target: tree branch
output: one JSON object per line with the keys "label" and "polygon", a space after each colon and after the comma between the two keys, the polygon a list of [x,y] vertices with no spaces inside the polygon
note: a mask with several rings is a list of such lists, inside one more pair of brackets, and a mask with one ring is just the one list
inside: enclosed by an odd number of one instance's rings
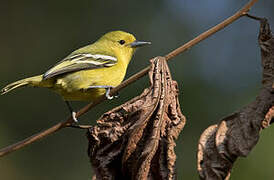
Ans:
{"label": "tree branch", "polygon": [[[234,21],[247,14],[247,13],[250,9],[258,0],[250,0],[244,7],[233,15],[222,22],[188,42],[165,56],[166,60],[170,60],[171,59],[183,52],[189,49],[193,46],[197,44],[201,41],[214,34],[228,25],[234,22]],[[73,120],[70,116],[66,121],[60,122],[46,130],[45,130],[23,140],[4,148],[0,149],[0,157],[1,157],[17,150],[25,146],[45,137],[65,127],[68,127],[73,124]],[[120,90],[132,83],[136,81],[147,74],[150,68],[150,66],[149,66],[132,76],[116,87],[111,90],[110,95],[112,95],[116,93]],[[107,99],[103,96],[95,101],[87,105],[77,112],[76,117],[79,117],[89,111],[90,109]]]}

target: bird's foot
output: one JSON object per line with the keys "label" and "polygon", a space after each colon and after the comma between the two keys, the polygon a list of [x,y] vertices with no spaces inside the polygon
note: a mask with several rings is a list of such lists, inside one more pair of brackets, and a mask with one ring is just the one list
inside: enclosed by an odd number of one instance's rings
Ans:
{"label": "bird's foot", "polygon": [[113,100],[113,96],[109,96],[111,95],[109,94],[112,87],[108,88],[106,88],[106,95],[105,95],[107,99],[111,100],[112,98]]}
{"label": "bird's foot", "polygon": [[68,102],[70,101],[65,101],[69,110],[71,114],[71,116],[74,122],[77,123],[78,123],[78,121],[76,117],[76,113],[73,109],[70,103]]}
{"label": "bird's foot", "polygon": [[110,90],[115,87],[111,86],[104,85],[106,86],[102,85],[104,86],[91,86],[88,88],[102,88],[106,89],[106,95],[105,93],[106,98],[110,100],[114,98],[112,97],[118,97],[116,95],[114,96],[110,96]]}
{"label": "bird's foot", "polygon": [[72,111],[71,115],[72,113],[72,118],[75,123],[78,123],[78,121],[76,117],[76,112]]}

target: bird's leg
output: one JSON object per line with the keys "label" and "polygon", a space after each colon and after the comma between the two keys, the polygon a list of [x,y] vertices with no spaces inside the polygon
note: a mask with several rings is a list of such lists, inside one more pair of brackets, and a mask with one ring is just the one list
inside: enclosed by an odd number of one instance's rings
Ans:
{"label": "bird's leg", "polygon": [[111,86],[104,85],[102,86],[89,86],[89,89],[94,88],[102,88],[106,89],[106,95],[105,95],[107,99],[114,99],[112,98],[114,97],[109,95],[111,89],[115,87]]}
{"label": "bird's leg", "polygon": [[70,103],[68,102],[70,101],[65,101],[70,112],[73,119],[76,124],[78,121],[76,117],[76,113],[73,109]]}

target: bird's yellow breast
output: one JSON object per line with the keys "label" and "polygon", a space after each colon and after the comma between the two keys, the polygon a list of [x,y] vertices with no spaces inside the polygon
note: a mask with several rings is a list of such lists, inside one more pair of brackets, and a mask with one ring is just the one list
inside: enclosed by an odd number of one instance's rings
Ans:
{"label": "bird's yellow breast", "polygon": [[84,70],[72,73],[67,74],[56,78],[56,81],[53,87],[53,90],[62,96],[66,100],[73,101],[71,100],[80,101],[91,101],[97,98],[105,93],[105,89],[101,88],[88,88],[91,86],[112,86],[114,87],[120,84],[123,80],[126,73],[127,65],[128,64],[118,63],[116,65],[109,67],[98,69],[88,70]]}

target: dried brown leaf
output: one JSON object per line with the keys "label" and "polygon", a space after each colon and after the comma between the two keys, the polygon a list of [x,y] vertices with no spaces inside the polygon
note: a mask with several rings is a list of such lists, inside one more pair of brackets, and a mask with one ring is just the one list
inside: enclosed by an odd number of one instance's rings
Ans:
{"label": "dried brown leaf", "polygon": [[88,133],[89,146],[88,150],[91,162],[95,170],[96,174],[95,179],[136,179],[140,180],[151,179],[175,179],[175,166],[176,156],[174,151],[175,141],[185,124],[185,118],[181,112],[178,97],[178,90],[177,83],[172,80],[166,61],[163,57],[157,57],[151,61],[152,66],[149,74],[151,86],[140,95],[120,106],[106,113],[97,121],[97,125],[90,129]]}
{"label": "dried brown leaf", "polygon": [[226,173],[216,173],[216,169],[217,171],[223,167],[222,165],[221,167],[219,162],[226,163],[228,162],[223,161],[218,152],[216,146],[215,142],[215,138],[217,130],[218,125],[212,125],[205,130],[201,136],[198,146],[198,152],[197,156],[198,162],[197,166],[199,174],[199,176],[203,179],[223,179],[231,172],[227,172],[224,170],[221,171]]}
{"label": "dried brown leaf", "polygon": [[263,87],[254,101],[245,107],[227,117],[223,118],[219,124],[209,127],[201,136],[198,147],[198,171],[201,179],[229,179],[231,169],[238,156],[246,157],[259,140],[259,134],[262,128],[268,127],[273,119],[274,92],[273,88],[274,76],[274,39],[272,36],[267,19],[260,19],[261,24],[259,38],[259,42],[261,49],[263,73],[262,83]]}
{"label": "dried brown leaf", "polygon": [[272,124],[274,120],[274,106],[272,106],[267,113],[263,121],[262,122],[262,126],[261,124],[262,128],[266,128],[270,126],[270,124]]}

